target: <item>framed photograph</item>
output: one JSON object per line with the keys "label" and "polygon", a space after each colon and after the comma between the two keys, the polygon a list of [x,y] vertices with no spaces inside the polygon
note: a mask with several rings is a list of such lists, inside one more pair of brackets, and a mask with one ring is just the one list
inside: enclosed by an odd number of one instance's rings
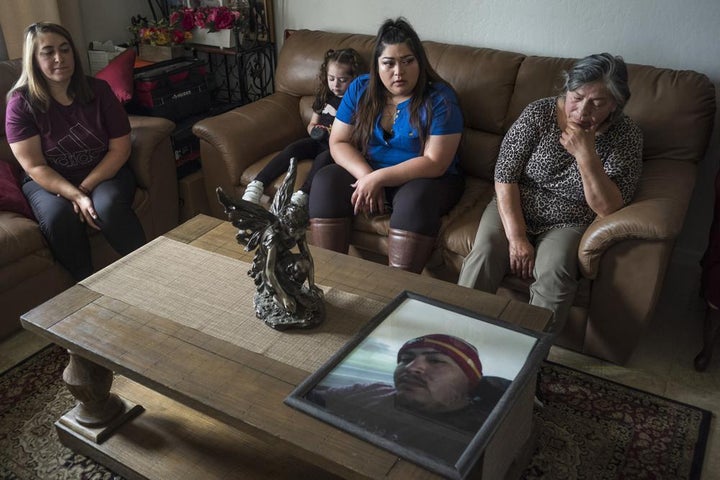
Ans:
{"label": "framed photograph", "polygon": [[251,15],[250,29],[257,34],[257,41],[275,43],[273,0],[249,0]]}
{"label": "framed photograph", "polygon": [[193,8],[206,7],[217,7],[227,5],[228,0],[186,0],[186,6]]}
{"label": "framed photograph", "polygon": [[285,403],[448,478],[463,479],[469,474],[516,398],[535,377],[539,364],[549,351],[551,340],[549,334],[529,330],[406,291],[392,301],[320,369],[309,377],[286,398]]}

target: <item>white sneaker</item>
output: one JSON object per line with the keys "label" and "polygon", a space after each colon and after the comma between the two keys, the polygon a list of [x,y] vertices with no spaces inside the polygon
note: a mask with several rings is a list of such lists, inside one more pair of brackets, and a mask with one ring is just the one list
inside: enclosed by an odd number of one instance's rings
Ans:
{"label": "white sneaker", "polygon": [[291,199],[291,203],[301,207],[307,207],[308,201],[308,194],[300,190],[298,190],[292,194]]}
{"label": "white sneaker", "polygon": [[262,196],[264,192],[264,185],[261,181],[253,180],[248,184],[242,197],[242,199],[248,201],[252,203],[259,204]]}

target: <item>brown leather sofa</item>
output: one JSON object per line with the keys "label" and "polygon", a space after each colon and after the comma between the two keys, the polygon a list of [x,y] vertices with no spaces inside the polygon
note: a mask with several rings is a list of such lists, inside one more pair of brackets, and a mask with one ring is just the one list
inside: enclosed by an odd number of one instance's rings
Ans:
{"label": "brown leather sofa", "polygon": [[[74,283],[71,277],[53,258],[36,222],[14,212],[0,211],[0,338],[4,338],[20,328],[20,315],[66,289]],[[163,118],[140,117],[130,116],[132,147],[130,164],[136,176],[138,186],[135,195],[134,208],[142,224],[148,241],[178,225],[178,198],[175,160],[169,136],[174,127],[174,123]],[[0,95],[2,131],[0,135],[0,161],[16,163],[7,143],[4,131],[6,95],[20,74],[20,60],[0,61]],[[91,240],[94,266],[98,268],[106,265],[118,257],[101,234],[92,233]]]}
{"label": "brown leather sofa", "polygon": [[[675,239],[679,235],[695,181],[697,163],[704,155],[711,135],[716,101],[714,87],[705,75],[690,71],[678,71],[641,65],[629,65],[632,96],[625,110],[644,131],[644,167],[640,186],[631,204],[606,218],[596,220],[585,233],[578,253],[583,281],[568,320],[556,343],[621,365],[627,361],[652,316]],[[465,121],[461,151],[462,165],[467,175],[467,185],[461,201],[445,219],[434,253],[424,273],[455,282],[464,258],[471,249],[480,217],[493,192],[493,170],[503,135],[529,102],[558,93],[561,72],[571,65],[574,59],[530,56],[518,53],[432,42],[424,42],[430,61],[438,73],[453,85],[459,95]],[[317,71],[326,49],[352,47],[370,59],[373,38],[369,36],[301,30],[289,35],[280,53],[276,74],[276,94],[196,124],[193,131],[200,139],[205,185],[212,214],[223,219],[224,214],[213,193],[217,186],[239,197],[246,186],[277,151],[306,134]],[[353,254],[386,262],[388,217],[356,218],[352,232]],[[527,283],[508,277],[499,293],[527,300]],[[303,162],[299,186],[310,162]]]}

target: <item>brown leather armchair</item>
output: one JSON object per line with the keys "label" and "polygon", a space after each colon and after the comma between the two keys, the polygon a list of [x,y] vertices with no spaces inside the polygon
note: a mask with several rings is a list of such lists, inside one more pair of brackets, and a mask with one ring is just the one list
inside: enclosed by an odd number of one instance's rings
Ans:
{"label": "brown leather armchair", "polygon": [[[53,258],[36,222],[17,213],[0,210],[0,306],[0,339],[20,328],[19,316],[74,284],[71,277]],[[148,242],[178,225],[179,212],[175,159],[170,140],[170,134],[174,128],[174,122],[161,118],[130,116],[132,149],[129,163],[136,177],[137,187],[133,207],[141,222]],[[0,61],[0,120],[3,126],[0,136],[0,161],[17,163],[8,146],[4,131],[6,94],[18,78],[21,68],[20,60]],[[117,255],[101,234],[91,234],[91,242],[94,267],[99,268],[117,259]]]}
{"label": "brown leather armchair", "polygon": [[[585,233],[578,253],[583,281],[558,344],[620,364],[626,363],[653,313],[675,239],[680,232],[695,180],[697,162],[704,156],[713,127],[715,96],[713,84],[703,74],[630,64],[629,69],[632,96],[625,110],[644,131],[644,166],[640,186],[631,204],[610,216],[595,221]],[[432,42],[424,42],[431,64],[457,91],[464,114],[465,128],[461,145],[461,163],[467,177],[466,188],[460,203],[447,215],[425,273],[455,282],[463,260],[471,249],[481,213],[492,196],[493,172],[502,137],[529,102],[558,93],[561,72],[573,64],[573,59],[531,56],[510,52]],[[327,49],[353,47],[370,59],[373,36],[301,30],[290,34],[280,52],[276,75],[276,94],[196,124],[193,130],[200,140],[206,189],[212,214],[223,219],[223,212],[214,195],[217,186],[238,197],[263,166],[283,147],[306,134],[318,67]],[[355,218],[352,235],[352,254],[386,262],[388,217]],[[509,276],[498,293],[527,300],[527,284]],[[309,162],[301,162],[298,186],[309,169]]]}

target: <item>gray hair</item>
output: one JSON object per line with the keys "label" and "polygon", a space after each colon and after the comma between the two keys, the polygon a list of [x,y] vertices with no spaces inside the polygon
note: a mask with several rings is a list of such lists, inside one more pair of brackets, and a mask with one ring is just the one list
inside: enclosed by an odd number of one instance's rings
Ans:
{"label": "gray hair", "polygon": [[616,119],[622,112],[631,95],[628,83],[628,74],[626,64],[621,56],[614,56],[608,53],[601,53],[588,56],[579,60],[568,70],[563,73],[564,83],[562,90],[562,94],[576,90],[586,84],[601,81],[606,87],[614,99],[617,107],[612,116],[612,120]]}

